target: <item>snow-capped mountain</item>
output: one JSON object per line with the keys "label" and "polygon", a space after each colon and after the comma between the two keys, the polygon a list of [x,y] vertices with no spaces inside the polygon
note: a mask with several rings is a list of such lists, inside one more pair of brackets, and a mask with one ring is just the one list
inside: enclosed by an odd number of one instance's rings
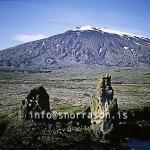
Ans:
{"label": "snow-capped mountain", "polygon": [[95,65],[93,64],[106,66],[133,67],[145,67],[150,66],[150,39],[140,36],[119,31],[112,30],[105,28],[100,28],[88,26],[78,27],[74,30],[70,30],[62,34],[57,35],[44,39],[27,43],[20,45],[7,49],[0,51],[0,64],[1,68],[33,68],[31,69],[44,68],[49,69],[53,67],[62,67],[78,65],[78,66],[85,65]]}

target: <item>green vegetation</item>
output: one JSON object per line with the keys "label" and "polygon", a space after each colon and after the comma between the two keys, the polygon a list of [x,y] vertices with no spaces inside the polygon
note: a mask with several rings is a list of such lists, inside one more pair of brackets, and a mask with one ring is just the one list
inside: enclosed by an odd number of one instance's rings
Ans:
{"label": "green vegetation", "polygon": [[65,113],[63,112],[71,113],[75,113],[79,112],[79,113],[83,111],[85,109],[82,107],[73,106],[65,105],[61,105],[63,106],[56,107],[54,110],[54,111],[59,112]]}

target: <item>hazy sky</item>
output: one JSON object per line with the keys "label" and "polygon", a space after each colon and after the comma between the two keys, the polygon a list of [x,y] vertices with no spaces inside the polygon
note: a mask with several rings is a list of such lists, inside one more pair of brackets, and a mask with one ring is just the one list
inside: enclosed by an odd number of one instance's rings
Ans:
{"label": "hazy sky", "polygon": [[78,26],[90,25],[100,27],[105,27],[109,28],[142,35],[150,38],[150,0],[0,0],[0,49],[2,49],[29,41],[47,37],[60,33],[62,33],[69,29],[73,29]]}

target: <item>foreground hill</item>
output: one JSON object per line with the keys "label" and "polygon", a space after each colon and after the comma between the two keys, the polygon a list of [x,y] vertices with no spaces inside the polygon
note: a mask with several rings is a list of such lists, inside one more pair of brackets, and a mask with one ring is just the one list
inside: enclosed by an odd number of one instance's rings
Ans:
{"label": "foreground hill", "polygon": [[93,65],[97,65],[117,67],[150,67],[150,39],[117,31],[110,30],[87,26],[85,27],[79,27],[75,30],[70,30],[62,34],[59,34],[48,38],[27,43],[23,44],[10,48],[0,51],[0,67],[3,68],[34,69],[48,69],[58,67],[76,66]]}

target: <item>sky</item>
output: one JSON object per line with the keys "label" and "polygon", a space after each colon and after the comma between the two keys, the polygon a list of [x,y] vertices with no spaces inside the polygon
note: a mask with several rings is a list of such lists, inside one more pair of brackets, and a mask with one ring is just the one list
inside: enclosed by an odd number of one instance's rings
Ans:
{"label": "sky", "polygon": [[77,26],[83,26],[90,25],[98,27],[106,27],[112,29],[131,33],[144,36],[150,38],[150,0],[0,0],[0,49],[4,49],[10,47],[27,42],[48,37],[65,32],[65,31],[73,29]]}

